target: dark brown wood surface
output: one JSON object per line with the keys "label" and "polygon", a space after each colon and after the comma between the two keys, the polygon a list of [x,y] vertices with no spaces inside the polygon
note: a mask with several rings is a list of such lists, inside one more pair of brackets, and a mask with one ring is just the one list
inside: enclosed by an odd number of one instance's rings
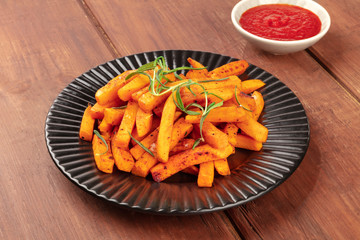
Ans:
{"label": "dark brown wood surface", "polygon": [[[231,7],[238,1],[163,1],[153,0],[127,1],[98,1],[94,0],[76,1],[43,1],[3,1],[0,6],[2,12],[0,34],[0,75],[1,116],[0,177],[2,190],[0,197],[0,239],[245,239],[355,239],[360,236],[359,175],[360,109],[359,96],[360,90],[359,51],[360,43],[356,15],[359,5],[357,0],[347,1],[343,4],[328,0],[319,1],[329,12],[332,18],[332,26],[325,38],[308,50],[288,55],[276,56],[261,51],[250,45],[238,35],[230,20]],[[117,208],[80,190],[64,177],[54,165],[46,148],[44,136],[44,123],[47,112],[59,92],[76,77],[92,67],[114,58],[140,52],[161,49],[187,49],[209,51],[244,59],[271,72],[292,89],[304,105],[311,127],[311,142],[307,153],[301,165],[287,181],[268,194],[245,205],[224,211],[196,216],[174,217],[147,215]]]}

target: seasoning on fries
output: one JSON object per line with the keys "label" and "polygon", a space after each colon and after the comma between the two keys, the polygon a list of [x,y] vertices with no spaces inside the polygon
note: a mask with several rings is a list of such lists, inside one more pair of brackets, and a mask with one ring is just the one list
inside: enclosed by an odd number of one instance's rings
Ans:
{"label": "seasoning on fries", "polygon": [[[254,151],[261,151],[263,143],[267,140],[268,129],[257,121],[264,107],[264,99],[258,90],[266,84],[258,79],[242,81],[238,76],[244,73],[249,64],[245,60],[241,60],[228,63],[210,71],[200,63],[191,58],[187,59],[191,67],[180,67],[169,70],[164,57],[159,57],[154,61],[146,64],[135,70],[130,70],[123,73],[111,80],[96,92],[95,97],[97,101],[95,105],[87,107],[84,113],[79,133],[81,139],[92,143],[96,167],[106,173],[112,173],[114,168],[142,177],[147,177],[150,173],[155,182],[160,182],[179,172],[197,175],[197,186],[202,187],[212,187],[214,180],[215,172],[224,176],[231,174],[227,158],[235,152],[235,148],[241,148]],[[178,74],[180,70],[187,70],[186,75]]]}

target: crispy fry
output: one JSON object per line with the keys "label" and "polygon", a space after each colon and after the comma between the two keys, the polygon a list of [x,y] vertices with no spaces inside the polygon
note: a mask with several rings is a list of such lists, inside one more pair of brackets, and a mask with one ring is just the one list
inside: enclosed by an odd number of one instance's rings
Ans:
{"label": "crispy fry", "polygon": [[131,133],[135,124],[137,109],[138,111],[138,105],[137,103],[133,101],[129,101],[122,120],[118,131],[115,137],[114,138],[114,144],[119,147],[123,149],[128,149],[129,142],[131,137],[130,137],[129,133]]}
{"label": "crispy fry", "polygon": [[141,156],[135,163],[135,164],[131,172],[132,172],[132,174],[143,177],[145,177],[149,174],[150,170],[153,166],[155,166],[158,161],[155,157],[151,156],[149,153],[146,152],[141,155]]}
{"label": "crispy fry", "polygon": [[224,128],[224,133],[226,133],[228,137],[228,140],[231,145],[235,146],[236,142],[236,139],[235,138],[237,134],[239,128],[233,123],[227,123]]}
{"label": "crispy fry", "polygon": [[195,93],[197,95],[203,93],[204,89],[209,91],[210,92],[214,91],[212,90],[231,88],[233,92],[236,85],[239,90],[242,86],[241,81],[237,76],[230,76],[228,79],[219,81],[214,81],[214,79],[209,79],[209,82],[206,82],[206,79],[192,79],[193,81],[201,83],[202,87],[198,85],[191,85],[190,87],[191,91],[187,88],[181,88],[180,93],[183,94]]}
{"label": "crispy fry", "polygon": [[[216,102],[217,103],[222,101],[226,101],[232,99],[234,96],[234,90],[230,88],[224,88],[222,89],[214,89],[210,90],[211,95],[210,93],[208,96],[208,103]],[[205,103],[205,98],[204,94],[199,94],[195,96],[191,93],[186,93],[181,96],[184,106],[186,106],[191,103],[195,102],[201,104],[199,105],[204,105]]]}
{"label": "crispy fry", "polygon": [[188,135],[189,135],[193,128],[193,125],[189,123],[185,122],[184,118],[180,118],[173,126],[171,136],[170,146],[169,150],[171,151],[179,142],[180,141]]}
{"label": "crispy fry", "polygon": [[156,116],[161,117],[165,103],[164,101],[163,103],[155,107],[154,107],[153,111],[155,115],[158,115]]}
{"label": "crispy fry", "polygon": [[164,102],[171,94],[171,92],[164,94],[160,96],[153,96],[151,92],[147,92],[140,97],[138,101],[139,105],[139,107],[145,111],[151,111],[157,106]]}
{"label": "crispy fry", "polygon": [[118,95],[121,100],[125,101],[129,101],[131,98],[132,94],[136,92],[149,85],[150,81],[148,77],[142,74],[137,74],[135,78],[130,82],[125,85],[118,90]]}
{"label": "crispy fry", "polygon": [[246,60],[239,60],[237,61],[231,62],[221,66],[211,71],[210,71],[208,75],[214,78],[222,78],[234,75],[236,76],[240,75],[245,72],[245,71],[249,65]]}
{"label": "crispy fry", "polygon": [[129,151],[122,149],[119,147],[115,145],[112,145],[113,156],[115,160],[115,163],[118,169],[122,171],[129,172],[131,171],[135,163],[133,158]]}
{"label": "crispy fry", "polygon": [[178,153],[181,152],[188,150],[192,148],[195,142],[195,140],[191,138],[187,138],[179,141],[177,145],[170,151],[170,155],[173,155]]}
{"label": "crispy fry", "polygon": [[205,162],[200,164],[199,172],[197,182],[198,187],[212,187],[213,182],[214,178],[214,162],[212,161],[208,161],[210,162]]}
{"label": "crispy fry", "polygon": [[79,137],[83,140],[87,141],[91,141],[93,136],[94,127],[95,121],[95,119],[93,119],[90,112],[91,110],[91,106],[90,103],[86,109],[85,110],[82,119],[79,132]]}
{"label": "crispy fry", "polygon": [[235,124],[244,132],[249,136],[253,138],[257,141],[261,142],[265,142],[267,139],[268,133],[268,129],[260,123],[250,117],[246,117],[242,122],[239,122]]}
{"label": "crispy fry", "polygon": [[206,143],[213,147],[214,148],[219,149],[223,149],[227,147],[229,145],[228,138],[227,134],[223,132],[213,125],[212,123],[208,122],[204,122],[202,128],[202,133]]}
{"label": "crispy fry", "polygon": [[113,126],[109,123],[106,121],[102,120],[100,124],[99,123],[98,128],[101,133],[102,134],[106,132],[107,132],[111,131]]}
{"label": "crispy fry", "polygon": [[103,121],[104,121],[112,125],[113,126],[119,125],[120,124],[125,112],[125,107],[124,109],[106,108],[104,112],[104,116]]}
{"label": "crispy fry", "polygon": [[[210,111],[210,112],[205,119],[205,122],[238,122],[242,121],[245,117],[246,114],[244,109],[243,108],[234,106],[235,107],[222,107],[216,108]],[[201,117],[201,111],[200,113],[199,111],[200,115],[187,115],[185,118],[186,121],[190,123],[200,123]]]}
{"label": "crispy fry", "polygon": [[249,94],[254,91],[257,90],[262,87],[265,86],[265,83],[260,80],[256,79],[254,79],[252,80],[243,81],[242,83],[242,86],[241,91],[245,93],[245,94]]}
{"label": "crispy fry", "polygon": [[97,91],[95,95],[96,101],[100,104],[105,106],[112,102],[117,100],[118,98],[117,91],[127,83],[131,81],[133,78],[126,80],[125,79],[129,74],[135,71],[136,70],[129,70],[122,73],[108,82],[108,83],[98,90]]}
{"label": "crispy fry", "polygon": [[[160,124],[160,118],[156,117],[153,117],[153,120],[152,125],[150,129],[149,133],[141,137],[140,138],[137,132],[137,130],[138,129],[134,128],[132,134],[133,138],[140,142],[157,128]],[[131,141],[132,146],[136,146],[137,144],[132,138]]]}
{"label": "crispy fry", "polygon": [[195,166],[190,166],[182,170],[183,173],[186,173],[192,175],[198,175],[199,173],[199,168]]}
{"label": "crispy fry", "polygon": [[[205,68],[206,69],[196,70],[189,70],[187,74],[186,73],[186,78],[192,79],[193,78],[206,78],[208,74],[208,70]],[[204,66],[200,63],[193,59],[189,57],[187,60],[193,68],[204,68]]]}
{"label": "crispy fry", "polygon": [[108,150],[104,142],[96,135],[94,135],[92,142],[92,146],[95,162],[98,169],[103,172],[108,173],[112,173],[114,164],[114,160],[112,155],[111,152],[110,146],[110,142],[106,141],[108,146]]}
{"label": "crispy fry", "polygon": [[95,119],[103,119],[104,115],[104,112],[106,108],[119,107],[125,104],[118,98],[114,101],[112,102],[110,102],[106,105],[101,105],[98,103],[94,104],[94,105],[91,109],[91,116]]}
{"label": "crispy fry", "polygon": [[[157,139],[159,130],[157,128],[146,137],[141,141],[141,143],[144,147],[149,148],[151,144],[155,143]],[[130,149],[130,152],[135,159],[138,160],[145,151],[140,145],[136,145]]]}
{"label": "crispy fry", "polygon": [[257,141],[250,137],[246,135],[241,134],[237,134],[236,138],[235,136],[236,144],[235,142],[235,147],[240,148],[256,151],[260,151],[262,147],[262,143],[258,141]]}
{"label": "crispy fry", "polygon": [[240,105],[247,109],[246,114],[247,114],[252,117],[253,117],[253,113],[256,107],[255,99],[252,97],[242,92],[238,91],[237,91],[236,95],[236,99],[234,96],[233,101],[237,105],[239,100]]}
{"label": "crispy fry", "polygon": [[137,102],[141,96],[149,91],[149,87],[147,86],[143,88],[138,91],[133,93],[131,96],[132,99]]}
{"label": "crispy fry", "polygon": [[153,116],[153,114],[150,110],[149,112],[145,111],[140,108],[139,108],[137,112],[136,119],[136,127],[138,136],[141,137],[145,136],[150,130],[152,126]]}
{"label": "crispy fry", "polygon": [[230,145],[224,149],[220,150],[212,148],[208,144],[204,144],[206,145],[199,146],[194,149],[191,149],[175,155],[170,157],[168,162],[164,163],[159,163],[153,167],[150,171],[154,180],[154,181],[158,182],[162,181],[180,171],[190,166],[199,164],[205,162],[216,160],[221,158],[225,158],[234,152],[234,148]]}
{"label": "crispy fry", "polygon": [[224,176],[232,174],[231,173],[230,169],[228,163],[228,162],[226,158],[221,159],[215,160],[214,161],[214,165],[216,170],[219,174]]}
{"label": "crispy fry", "polygon": [[254,98],[256,106],[253,112],[253,116],[255,120],[258,120],[261,113],[262,113],[264,106],[264,101],[263,97],[261,93],[257,91],[254,91],[252,95],[253,99]]}
{"label": "crispy fry", "polygon": [[171,94],[166,101],[164,107],[160,125],[159,128],[159,132],[157,140],[157,159],[161,162],[167,162],[168,160],[170,150],[171,136],[173,127],[176,108],[176,106],[173,100],[173,96]]}

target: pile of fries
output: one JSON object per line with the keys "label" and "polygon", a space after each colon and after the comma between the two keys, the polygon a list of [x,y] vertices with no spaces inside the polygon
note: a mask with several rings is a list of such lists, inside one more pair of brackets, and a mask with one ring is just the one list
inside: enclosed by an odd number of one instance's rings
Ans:
{"label": "pile of fries", "polygon": [[[91,141],[96,165],[99,170],[106,173],[112,173],[115,165],[119,170],[143,177],[151,174],[154,181],[159,182],[181,171],[190,174],[197,175],[197,183],[199,187],[211,187],[213,184],[215,169],[219,175],[230,175],[230,171],[227,157],[234,153],[236,147],[256,151],[261,150],[263,144],[267,139],[268,129],[257,121],[264,107],[264,101],[262,95],[257,90],[266,84],[257,79],[241,81],[239,77],[248,67],[248,62],[241,60],[232,62],[209,71],[200,63],[191,58],[187,59],[191,66],[169,69],[164,58],[160,57],[153,62],[143,65],[139,69],[126,71],[114,78],[96,92],[95,97],[97,102],[94,106],[89,105],[84,112],[79,133],[80,138],[86,141]],[[179,70],[188,70],[186,75],[178,74]]]}

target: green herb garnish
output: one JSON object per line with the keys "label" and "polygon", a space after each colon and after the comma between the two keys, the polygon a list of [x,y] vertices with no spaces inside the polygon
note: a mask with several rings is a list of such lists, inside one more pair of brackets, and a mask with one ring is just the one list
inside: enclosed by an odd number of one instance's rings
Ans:
{"label": "green herb garnish", "polygon": [[237,97],[237,92],[236,94],[237,86],[235,86],[235,97],[236,101],[240,107],[241,107],[246,110],[250,112],[251,112],[253,111],[243,106],[239,101]]}
{"label": "green herb garnish", "polygon": [[109,149],[108,145],[106,141],[97,130],[94,130],[94,134],[104,143],[106,147],[106,151],[102,153],[98,154],[95,155],[103,155],[107,153]]}
{"label": "green herb garnish", "polygon": [[123,105],[125,106],[113,107],[111,108],[113,109],[126,109],[127,107],[127,105]]}
{"label": "green herb garnish", "polygon": [[133,140],[142,148],[152,156],[154,157],[154,154],[147,148],[139,141],[134,138],[128,130],[128,133]]}

